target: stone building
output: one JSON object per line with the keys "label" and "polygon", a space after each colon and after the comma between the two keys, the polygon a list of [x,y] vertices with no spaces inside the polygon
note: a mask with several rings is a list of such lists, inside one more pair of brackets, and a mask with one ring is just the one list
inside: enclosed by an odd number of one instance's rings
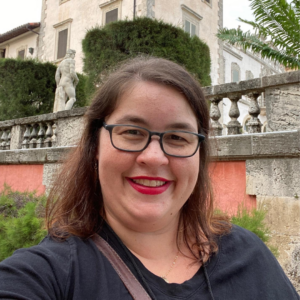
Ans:
{"label": "stone building", "polygon": [[222,23],[222,18],[223,14],[222,7],[223,0],[172,0],[172,7],[169,0],[160,0],[160,1],[148,0],[43,0],[43,4],[41,18],[41,31],[39,45],[38,57],[44,61],[60,62],[65,53],[66,49],[71,48],[76,50],[76,70],[81,73],[83,66],[83,55],[81,42],[85,35],[87,30],[96,26],[103,26],[108,23],[116,20],[133,19],[134,15],[139,17],[145,16],[162,20],[166,22],[182,28],[191,35],[197,35],[208,44],[211,52],[212,64],[211,68],[212,84],[223,83],[222,73],[222,46],[215,35],[219,27]]}
{"label": "stone building", "polygon": [[38,41],[38,36],[40,28],[40,22],[36,23],[28,23],[13,29],[3,34],[0,34],[0,58],[16,58],[18,57],[22,59],[29,58],[33,58],[37,57]]}

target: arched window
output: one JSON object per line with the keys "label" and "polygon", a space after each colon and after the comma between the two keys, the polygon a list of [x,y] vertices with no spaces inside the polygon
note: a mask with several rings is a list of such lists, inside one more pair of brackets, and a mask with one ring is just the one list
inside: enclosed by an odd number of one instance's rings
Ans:
{"label": "arched window", "polygon": [[231,66],[231,82],[239,82],[240,80],[240,68],[238,64],[236,63],[232,63]]}
{"label": "arched window", "polygon": [[248,125],[249,120],[250,122],[251,117],[252,116],[248,115],[244,118],[243,122],[242,133],[248,133],[248,128],[249,130]]}

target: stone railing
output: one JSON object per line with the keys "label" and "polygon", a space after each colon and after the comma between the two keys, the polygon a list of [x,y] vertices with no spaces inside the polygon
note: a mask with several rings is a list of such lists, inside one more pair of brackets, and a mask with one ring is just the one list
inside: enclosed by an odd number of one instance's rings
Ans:
{"label": "stone railing", "polygon": [[9,150],[24,149],[47,148],[72,145],[75,145],[82,129],[83,116],[86,108],[73,109],[73,110],[30,117],[0,122],[0,151]]}
{"label": "stone railing", "polygon": [[215,135],[222,136],[223,127],[219,121],[221,117],[221,113],[219,104],[224,98],[228,98],[231,102],[231,107],[229,113],[230,120],[226,126],[228,130],[228,135],[235,135],[241,133],[241,125],[238,120],[240,113],[238,103],[242,98],[242,96],[247,96],[249,104],[249,108],[248,112],[251,118],[247,125],[249,129],[247,133],[260,133],[262,125],[258,117],[260,113],[260,107],[257,99],[264,93],[264,102],[266,106],[266,112],[268,123],[268,131],[294,130],[300,127],[300,93],[299,89],[300,79],[300,71],[295,71],[244,81],[237,83],[231,83],[207,87],[203,88],[206,98],[211,101],[210,114]]}
{"label": "stone railing", "polygon": [[[219,107],[219,103],[225,98],[229,98],[231,102],[231,107],[229,113],[230,120],[226,126],[228,131],[228,135],[236,135],[241,133],[241,125],[238,119],[240,114],[238,103],[243,96],[247,96],[249,108],[249,114],[251,118],[247,124],[249,129],[247,133],[260,133],[262,125],[258,117],[260,113],[260,107],[257,99],[264,93],[264,101],[266,104],[266,113],[268,124],[267,131],[271,132],[275,131],[296,130],[300,128],[300,71],[296,71],[256,79],[202,88],[207,98],[211,103],[210,114],[215,135],[222,135],[223,126],[220,123],[221,113]],[[72,110],[0,122],[0,151],[20,149],[27,149],[72,146],[76,144],[83,128],[82,123],[84,114],[87,108],[77,108]]]}

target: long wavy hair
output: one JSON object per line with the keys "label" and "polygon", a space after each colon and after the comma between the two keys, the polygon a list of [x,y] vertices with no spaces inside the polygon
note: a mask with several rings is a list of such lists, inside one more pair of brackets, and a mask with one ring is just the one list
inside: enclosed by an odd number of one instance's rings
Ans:
{"label": "long wavy hair", "polygon": [[[46,213],[48,231],[50,235],[57,238],[64,239],[71,235],[87,238],[101,229],[104,213],[103,199],[98,175],[95,167],[96,155],[99,139],[99,130],[103,120],[113,112],[117,101],[124,92],[136,82],[152,82],[171,87],[183,94],[194,112],[197,119],[199,133],[205,135],[205,141],[200,144],[200,164],[198,178],[193,192],[182,208],[178,230],[178,241],[180,235],[197,260],[203,261],[205,257],[218,250],[217,237],[230,231],[230,224],[226,218],[219,215],[214,215],[213,194],[208,169],[210,154],[209,138],[210,120],[207,104],[198,80],[181,66],[165,59],[149,57],[138,57],[124,63],[109,74],[98,91],[85,115],[85,127],[79,144],[69,155],[54,183],[48,198]],[[195,245],[199,250],[199,255],[194,253]]]}

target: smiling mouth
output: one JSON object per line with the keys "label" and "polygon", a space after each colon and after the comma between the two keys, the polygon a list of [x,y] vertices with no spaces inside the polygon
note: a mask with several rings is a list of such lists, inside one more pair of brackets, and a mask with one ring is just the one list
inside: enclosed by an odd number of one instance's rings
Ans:
{"label": "smiling mouth", "polygon": [[159,187],[164,185],[167,184],[167,181],[154,180],[142,179],[130,179],[135,183],[143,186],[152,187]]}

